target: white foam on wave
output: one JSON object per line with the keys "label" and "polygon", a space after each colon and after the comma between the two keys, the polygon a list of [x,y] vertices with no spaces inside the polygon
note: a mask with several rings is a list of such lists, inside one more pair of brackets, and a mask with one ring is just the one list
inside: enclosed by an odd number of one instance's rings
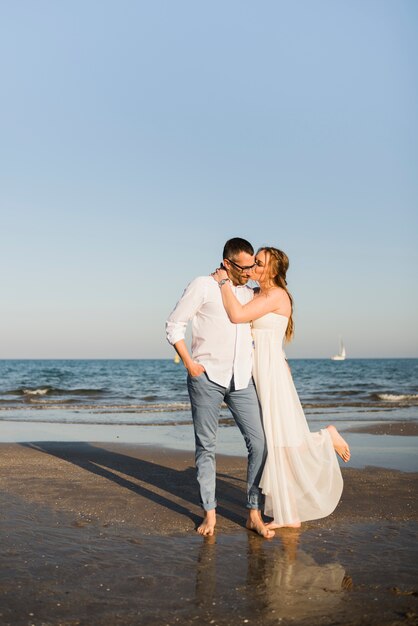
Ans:
{"label": "white foam on wave", "polygon": [[6,406],[0,405],[0,413],[4,411],[15,410],[32,411],[35,407],[37,411],[44,410],[83,411],[95,412],[118,413],[168,413],[186,411],[190,410],[190,403],[181,402],[162,404],[164,403],[154,404],[148,403],[144,404],[76,404],[68,403],[68,400],[44,399],[34,398],[30,405],[22,403],[16,406]]}
{"label": "white foam on wave", "polygon": [[418,394],[390,394],[384,393],[382,394],[377,394],[379,399],[385,401],[392,402],[396,402],[408,400],[414,400],[418,401]]}
{"label": "white foam on wave", "polygon": [[48,393],[49,389],[50,388],[39,388],[37,389],[32,389],[34,390],[28,389],[23,389],[23,393],[26,395],[45,395]]}

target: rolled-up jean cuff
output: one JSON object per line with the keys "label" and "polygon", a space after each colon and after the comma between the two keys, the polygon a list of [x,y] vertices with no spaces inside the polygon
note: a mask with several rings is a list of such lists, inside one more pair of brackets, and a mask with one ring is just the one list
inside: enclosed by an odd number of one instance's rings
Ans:
{"label": "rolled-up jean cuff", "polygon": [[202,508],[206,511],[210,511],[211,510],[216,509],[217,505],[217,501],[215,499],[213,502],[209,503],[201,503]]}
{"label": "rolled-up jean cuff", "polygon": [[246,508],[249,509],[260,509],[262,508],[264,499],[262,495],[252,495],[248,497],[247,502]]}

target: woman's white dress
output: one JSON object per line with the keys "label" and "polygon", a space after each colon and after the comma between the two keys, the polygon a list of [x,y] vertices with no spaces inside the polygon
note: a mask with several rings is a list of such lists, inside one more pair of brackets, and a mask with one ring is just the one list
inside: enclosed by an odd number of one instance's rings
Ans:
{"label": "woman's white dress", "polygon": [[326,428],[311,434],[286,361],[282,346],[288,321],[285,316],[269,313],[253,322],[254,355],[253,374],[262,411],[268,454],[260,485],[265,497],[265,514],[273,518],[275,523],[283,525],[321,518],[331,514],[337,505],[341,496],[343,485],[341,472],[329,432]]}

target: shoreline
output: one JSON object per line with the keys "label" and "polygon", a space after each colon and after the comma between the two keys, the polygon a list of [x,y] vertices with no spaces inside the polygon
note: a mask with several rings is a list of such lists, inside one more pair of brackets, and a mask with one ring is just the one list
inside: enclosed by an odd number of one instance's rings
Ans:
{"label": "shoreline", "polygon": [[268,542],[245,529],[245,458],[217,454],[218,523],[215,538],[203,539],[193,530],[201,517],[192,452],[154,446],[123,443],[59,442],[0,444],[0,478],[3,571],[0,581],[0,620],[3,625],[66,625],[193,624],[198,618],[200,623],[225,625],[234,623],[273,624],[333,624],[338,623],[387,625],[408,622],[407,615],[418,614],[417,563],[418,504],[415,498],[418,474],[380,468],[357,469],[343,466],[344,490],[340,503],[330,517],[302,524],[301,531],[281,530]]}
{"label": "shoreline", "polygon": [[363,426],[359,425],[347,428],[342,432],[349,433],[360,433],[378,435],[410,436],[418,436],[418,421],[391,421],[385,422],[381,421],[375,424],[368,424]]}
{"label": "shoreline", "polygon": [[[193,424],[146,425],[126,424],[89,424],[81,423],[6,421],[0,421],[0,445],[13,443],[38,442],[56,442],[89,443],[93,441],[105,444],[128,444],[154,446],[157,441],[161,447],[172,451],[179,450],[193,454],[194,448]],[[418,472],[418,421],[371,421],[364,424],[356,420],[351,422],[334,422],[337,427],[352,449],[352,457],[349,467],[358,469],[372,466],[409,472]],[[220,425],[218,432],[217,453],[233,457],[246,457],[246,450],[243,438],[235,425],[229,426]],[[327,422],[310,424],[311,433],[324,427]],[[341,461],[340,466],[345,467]]]}

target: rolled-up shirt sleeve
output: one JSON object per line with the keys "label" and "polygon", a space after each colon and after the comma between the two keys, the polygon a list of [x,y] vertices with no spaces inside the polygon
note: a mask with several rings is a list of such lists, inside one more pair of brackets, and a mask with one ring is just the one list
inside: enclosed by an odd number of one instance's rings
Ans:
{"label": "rolled-up shirt sleeve", "polygon": [[188,323],[196,313],[204,301],[205,293],[205,280],[202,280],[202,277],[198,277],[191,282],[186,288],[183,294],[170,315],[166,323],[166,334],[168,342],[172,345],[185,338]]}

